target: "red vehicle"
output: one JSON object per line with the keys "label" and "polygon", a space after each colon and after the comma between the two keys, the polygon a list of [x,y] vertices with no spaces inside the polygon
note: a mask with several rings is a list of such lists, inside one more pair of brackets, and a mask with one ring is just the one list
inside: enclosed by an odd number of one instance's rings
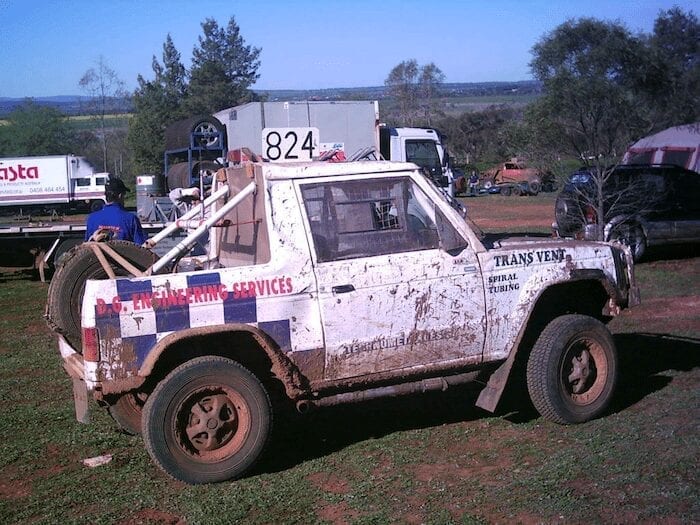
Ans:
{"label": "red vehicle", "polygon": [[482,176],[482,187],[489,189],[495,186],[503,186],[503,189],[508,189],[507,193],[525,193],[536,195],[541,191],[553,191],[554,188],[552,175],[544,172],[536,168],[530,167],[523,161],[515,158],[493,167],[485,171]]}

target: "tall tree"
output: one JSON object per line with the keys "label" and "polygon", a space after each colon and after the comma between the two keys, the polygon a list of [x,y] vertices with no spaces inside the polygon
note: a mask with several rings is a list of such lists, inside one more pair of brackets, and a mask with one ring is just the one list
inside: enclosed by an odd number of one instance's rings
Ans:
{"label": "tall tree", "polygon": [[420,104],[425,122],[428,126],[432,126],[432,117],[440,111],[436,106],[436,101],[438,97],[438,87],[444,82],[445,76],[441,70],[432,62],[420,67],[419,86]]}
{"label": "tall tree", "polygon": [[696,15],[692,12],[686,13],[677,6],[667,11],[661,11],[655,21],[653,33],[646,38],[647,52],[642,58],[640,66],[636,71],[635,86],[649,109],[648,119],[650,131],[657,131],[671,126],[696,122],[700,120],[700,24]]}
{"label": "tall tree", "polygon": [[134,114],[129,124],[128,142],[133,152],[137,170],[146,173],[161,173],[163,169],[164,131],[168,124],[185,116],[183,105],[187,86],[186,71],[180,60],[180,54],[175,47],[170,34],[168,34],[162,52],[162,65],[154,55],[152,61],[154,80],[147,80],[139,74],[137,81],[138,86],[133,95]]}
{"label": "tall tree", "polygon": [[202,24],[203,35],[199,36],[199,46],[194,48],[186,104],[190,114],[209,114],[254,98],[253,94],[249,89],[259,77],[258,70],[260,64],[259,57],[261,49],[246,45],[233,15],[224,29],[214,19],[208,18]]}
{"label": "tall tree", "polygon": [[398,118],[400,123],[411,125],[415,119],[417,95],[417,81],[419,73],[418,62],[414,59],[401,62],[392,69],[385,81],[385,85],[389,88],[389,95],[396,100],[398,107]]}
{"label": "tall tree", "polygon": [[102,159],[104,171],[108,171],[108,138],[109,132],[107,122],[107,115],[124,112],[126,106],[125,101],[128,97],[124,84],[114,70],[110,68],[104,57],[100,56],[97,61],[96,66],[88,69],[80,80],[79,85],[87,95],[87,107],[89,112],[97,122],[99,130],[98,136],[102,149]]}
{"label": "tall tree", "polygon": [[82,153],[73,149],[77,146],[75,134],[66,117],[57,109],[37,104],[31,99],[26,99],[23,103],[11,112],[6,118],[6,125],[0,126],[0,155],[23,156]]}
{"label": "tall tree", "polygon": [[[529,113],[531,126],[537,131],[536,136],[554,139],[560,151],[584,158],[610,157],[622,153],[632,137],[637,134],[642,123],[641,109],[635,102],[634,93],[628,88],[637,57],[641,54],[641,42],[618,23],[585,18],[565,22],[543,37],[533,48],[534,57],[530,65],[536,78],[544,83],[544,93]],[[544,125],[546,130],[537,130]]]}
{"label": "tall tree", "polygon": [[430,125],[432,119],[437,112],[435,104],[439,86],[444,80],[444,73],[432,62],[420,67],[414,58],[400,63],[391,70],[385,81],[389,94],[396,102],[398,108],[396,112],[397,123],[410,126],[420,123]]}

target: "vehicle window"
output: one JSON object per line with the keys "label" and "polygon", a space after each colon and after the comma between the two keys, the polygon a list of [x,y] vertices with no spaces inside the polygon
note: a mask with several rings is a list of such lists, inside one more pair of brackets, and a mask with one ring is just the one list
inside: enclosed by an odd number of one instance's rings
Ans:
{"label": "vehicle window", "polygon": [[99,177],[95,179],[95,181],[96,185],[100,186],[101,185],[105,185],[106,181],[106,178],[104,177]]}
{"label": "vehicle window", "polygon": [[635,150],[631,151],[628,160],[628,164],[651,164],[653,159],[654,154],[656,150],[654,149],[646,149],[642,150]]}
{"label": "vehicle window", "polygon": [[417,250],[436,249],[439,245],[434,208],[423,192],[408,178],[306,184],[301,186],[302,196],[310,226],[317,257],[320,262],[373,256]]}
{"label": "vehicle window", "polygon": [[90,186],[91,182],[90,178],[77,178],[76,181],[76,186],[81,187]]}
{"label": "vehicle window", "polygon": [[694,150],[692,149],[676,149],[674,150],[668,150],[664,151],[663,155],[662,162],[666,164],[673,164],[687,169],[691,156]]}
{"label": "vehicle window", "polygon": [[407,140],[405,145],[406,149],[406,161],[416,163],[419,167],[429,169],[431,178],[437,180],[442,174],[442,168],[435,141],[423,140]]}

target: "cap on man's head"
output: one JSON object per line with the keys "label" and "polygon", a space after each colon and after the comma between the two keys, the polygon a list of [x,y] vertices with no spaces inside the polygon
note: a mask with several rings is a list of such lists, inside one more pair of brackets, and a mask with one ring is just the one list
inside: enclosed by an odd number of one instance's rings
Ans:
{"label": "cap on man's head", "polygon": [[105,185],[105,191],[112,192],[116,194],[121,194],[130,191],[125,185],[123,181],[119,178],[109,178]]}

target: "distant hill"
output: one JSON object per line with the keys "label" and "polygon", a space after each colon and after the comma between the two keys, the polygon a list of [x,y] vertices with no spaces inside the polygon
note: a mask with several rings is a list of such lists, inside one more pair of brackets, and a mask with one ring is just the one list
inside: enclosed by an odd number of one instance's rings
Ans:
{"label": "distant hill", "polygon": [[[301,90],[255,90],[264,100],[274,101],[325,100],[378,100],[388,98],[387,89],[384,85],[374,87],[340,88]],[[461,97],[496,97],[506,95],[532,97],[541,93],[541,84],[536,81],[519,81],[515,82],[446,83],[442,84],[439,89],[439,94],[442,98]],[[53,107],[70,116],[84,114],[87,98],[82,96],[50,96],[48,97],[33,97],[32,100],[36,103]],[[0,118],[4,117],[19,105],[25,102],[26,98],[16,98],[0,97]],[[131,105],[127,103],[124,107],[126,112],[131,111]]]}

